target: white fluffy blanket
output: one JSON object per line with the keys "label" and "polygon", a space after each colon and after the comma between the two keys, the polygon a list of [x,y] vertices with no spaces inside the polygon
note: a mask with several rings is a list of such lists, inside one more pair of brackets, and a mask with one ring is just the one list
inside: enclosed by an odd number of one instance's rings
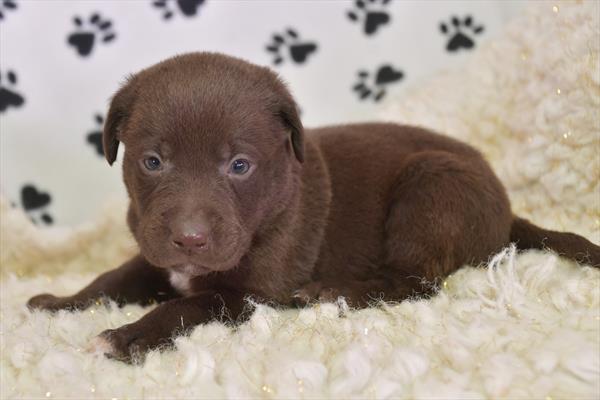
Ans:
{"label": "white fluffy blanket", "polygon": [[[111,204],[95,223],[70,231],[36,230],[24,215],[0,199],[0,302],[0,398],[8,398],[386,398],[600,398],[600,270],[575,265],[548,252],[529,251],[518,255],[511,247],[495,257],[485,269],[464,268],[446,280],[436,297],[358,311],[347,310],[343,302],[299,310],[278,311],[261,305],[248,323],[236,329],[216,323],[196,328],[189,337],[177,338],[175,351],[152,352],[144,365],[132,366],[84,352],[88,342],[96,333],[139,319],[149,308],[98,305],[84,312],[51,314],[27,311],[24,305],[29,296],[43,292],[66,294],[79,289],[101,271],[115,266],[136,250],[124,224],[124,203]],[[473,143],[484,151],[509,189],[517,213],[545,226],[576,231],[599,243],[600,221],[600,148],[600,43],[599,2],[536,2],[498,38],[479,50],[468,68],[438,77],[390,106],[385,117],[432,127]]]}

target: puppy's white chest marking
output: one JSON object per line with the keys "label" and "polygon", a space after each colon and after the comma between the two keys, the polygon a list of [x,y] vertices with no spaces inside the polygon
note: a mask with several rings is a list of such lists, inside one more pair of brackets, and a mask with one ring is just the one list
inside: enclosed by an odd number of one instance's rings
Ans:
{"label": "puppy's white chest marking", "polygon": [[170,273],[169,280],[171,284],[179,293],[183,295],[187,295],[191,294],[191,285],[192,275],[188,273],[184,272],[180,272],[171,270]]}

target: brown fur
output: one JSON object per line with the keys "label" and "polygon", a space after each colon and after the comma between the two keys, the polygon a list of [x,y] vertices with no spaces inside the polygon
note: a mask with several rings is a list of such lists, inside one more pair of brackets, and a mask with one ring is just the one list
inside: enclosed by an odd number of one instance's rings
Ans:
{"label": "brown fur", "polygon": [[[415,127],[386,124],[362,124],[303,130],[293,99],[276,75],[267,69],[219,54],[197,53],[172,58],[133,75],[112,100],[104,132],[104,149],[109,164],[114,163],[120,142],[126,146],[123,164],[124,178],[131,201],[127,220],[140,249],[140,255],[117,269],[103,275],[72,297],[60,298],[44,294],[31,299],[28,306],[53,310],[71,307],[84,307],[102,294],[123,303],[157,301],[165,302],[136,323],[100,334],[113,345],[108,355],[125,360],[167,341],[180,330],[216,318],[223,305],[233,319],[241,316],[245,296],[250,295],[286,306],[345,296],[352,306],[364,307],[373,299],[401,300],[410,295],[427,292],[420,281],[442,278],[465,264],[479,264],[513,240],[521,248],[541,248],[544,244],[568,257],[600,265],[600,248],[578,235],[544,230],[512,215],[505,190],[479,152],[464,143]],[[254,168],[244,176],[232,175],[229,166],[234,155],[242,153]],[[143,164],[150,151],[162,158],[161,171],[149,172]],[[183,248],[176,243],[191,231],[203,240],[200,244]]]}

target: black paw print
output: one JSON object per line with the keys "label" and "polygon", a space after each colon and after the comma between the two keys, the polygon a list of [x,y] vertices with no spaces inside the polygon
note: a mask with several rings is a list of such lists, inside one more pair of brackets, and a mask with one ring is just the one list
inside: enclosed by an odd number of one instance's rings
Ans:
{"label": "black paw print", "polygon": [[[204,0],[175,0],[176,5],[177,4],[178,8],[184,16],[189,17],[196,15],[200,6],[206,1]],[[167,20],[172,18],[174,14],[173,8],[169,5],[174,1],[168,0],[157,0],[152,3],[154,7],[158,8],[163,10],[163,19]]]}
{"label": "black paw print", "polygon": [[[372,97],[375,102],[380,101],[385,95],[387,86],[403,79],[404,75],[402,71],[394,69],[391,65],[384,65],[379,67],[373,78],[369,72],[362,70],[358,72],[358,83],[353,86],[353,89],[358,95],[361,100],[365,100]],[[367,83],[370,79],[371,83]]]}
{"label": "black paw print", "polygon": [[4,1],[0,1],[0,20],[3,20],[5,16],[5,12],[9,10],[15,10],[17,7],[17,3],[13,0],[2,0]]}
{"label": "black paw print", "polygon": [[4,112],[10,107],[19,107],[23,105],[25,101],[22,95],[15,91],[14,87],[17,83],[17,77],[16,73],[12,71],[8,71],[4,79],[0,73],[0,113]]}
{"label": "black paw print", "polygon": [[92,145],[95,149],[98,155],[103,157],[104,156],[102,140],[102,132],[104,119],[101,114],[97,114],[93,117],[97,125],[94,131],[87,133],[87,142]]}
{"label": "black paw print", "polygon": [[100,37],[101,42],[108,43],[114,40],[116,35],[112,30],[112,22],[108,20],[103,20],[98,13],[93,13],[86,24],[78,15],[73,18],[73,22],[76,27],[76,31],[72,33],[68,36],[68,44],[74,47],[80,56],[88,56],[93,49],[97,37]]}
{"label": "black paw print", "polygon": [[363,21],[363,25],[365,34],[370,35],[374,34],[380,27],[390,22],[390,16],[383,8],[375,9],[372,8],[375,7],[385,6],[392,0],[356,0],[354,10],[348,12],[347,15],[349,19],[355,22]]}
{"label": "black paw print", "polygon": [[442,23],[440,25],[441,32],[449,37],[449,40],[446,46],[447,51],[452,52],[458,51],[462,48],[469,49],[473,48],[475,44],[473,40],[465,30],[470,32],[471,35],[476,35],[480,34],[484,31],[484,27],[480,25],[476,27],[473,23],[473,20],[471,16],[467,16],[462,22],[457,16],[452,16],[450,24]]}
{"label": "black paw print", "polygon": [[289,55],[294,62],[300,64],[304,63],[309,55],[317,50],[317,44],[313,42],[309,42],[301,41],[297,32],[290,28],[285,31],[284,35],[276,34],[272,35],[272,43],[265,48],[274,55],[273,63],[277,65],[282,63],[285,57],[282,53],[286,48],[289,49]]}
{"label": "black paw print", "polygon": [[47,207],[51,202],[51,197],[48,193],[39,191],[34,185],[29,184],[22,187],[21,192],[21,202],[24,209],[28,214],[31,220],[36,224],[43,223],[48,225],[53,223],[53,219],[47,212]]}

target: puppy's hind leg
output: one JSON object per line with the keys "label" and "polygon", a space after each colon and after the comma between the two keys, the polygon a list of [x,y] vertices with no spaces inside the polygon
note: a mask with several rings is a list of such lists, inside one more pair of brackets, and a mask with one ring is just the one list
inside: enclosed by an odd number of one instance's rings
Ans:
{"label": "puppy's hind leg", "polygon": [[413,154],[407,158],[404,168],[400,172],[390,197],[390,204],[385,227],[386,236],[383,272],[393,280],[395,289],[391,296],[399,300],[409,292],[426,294],[433,292],[431,284],[422,285],[423,280],[434,283],[467,263],[479,264],[508,243],[512,216],[508,199],[501,184],[485,161],[480,157],[472,155],[463,156],[443,151],[428,151]]}
{"label": "puppy's hind leg", "polygon": [[407,158],[390,192],[388,212],[385,222],[385,239],[381,267],[367,280],[343,280],[311,282],[296,293],[294,297],[296,305],[304,305],[312,301],[334,301],[339,295],[344,297],[352,307],[364,307],[377,300],[400,301],[413,296],[431,294],[439,280],[467,263],[478,263],[485,260],[508,243],[512,217],[508,199],[501,184],[485,161],[475,153],[463,156],[443,151],[428,151],[413,154]]}
{"label": "puppy's hind leg", "polygon": [[41,294],[30,299],[26,305],[31,309],[40,309],[52,311],[63,309],[82,309],[87,307],[97,300],[104,297],[117,301],[121,305],[128,303],[148,304],[154,302],[160,302],[178,297],[177,293],[170,284],[167,271],[150,265],[145,259],[138,255],[125,263],[118,268],[102,274],[86,287],[74,295],[60,298],[50,294]]}

